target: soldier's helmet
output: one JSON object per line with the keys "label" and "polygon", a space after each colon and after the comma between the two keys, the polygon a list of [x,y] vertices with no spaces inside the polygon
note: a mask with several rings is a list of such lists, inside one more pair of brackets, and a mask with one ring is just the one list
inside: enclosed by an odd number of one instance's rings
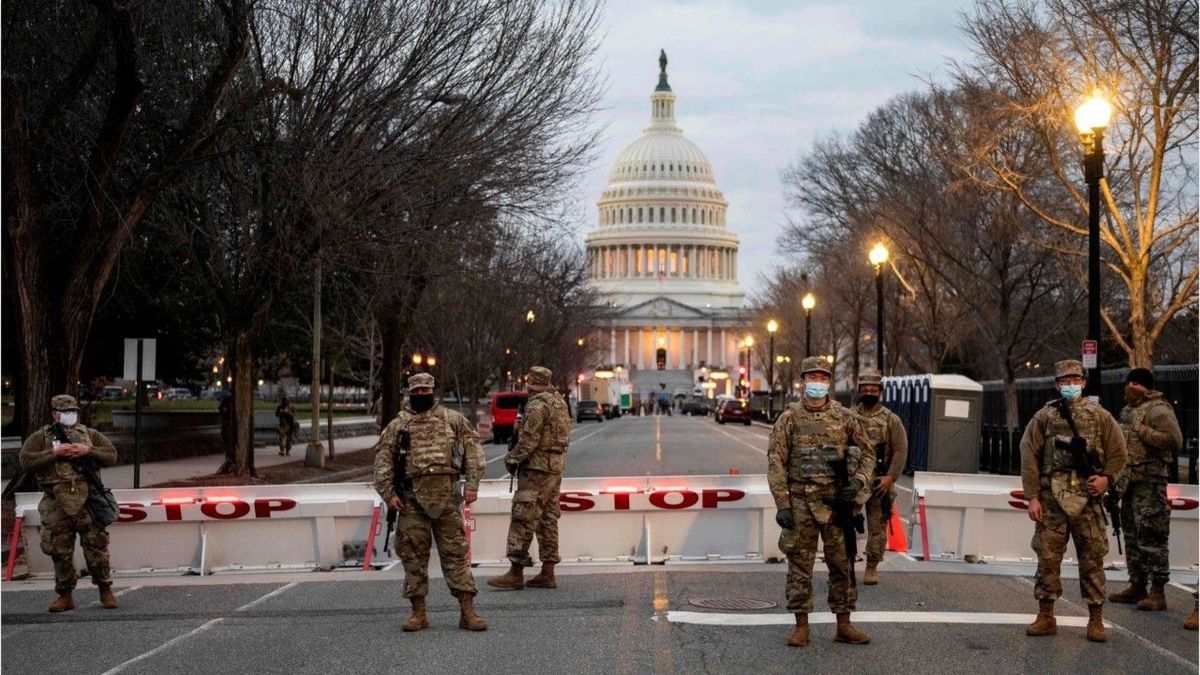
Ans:
{"label": "soldier's helmet", "polygon": [[432,393],[435,387],[435,379],[430,373],[417,373],[409,377],[408,382],[408,393]]}
{"label": "soldier's helmet", "polygon": [[51,403],[52,410],[61,411],[78,411],[80,408],[75,397],[64,394],[52,396]]}
{"label": "soldier's helmet", "polygon": [[1055,363],[1055,378],[1057,379],[1068,376],[1073,375],[1081,377],[1086,377],[1084,371],[1081,361],[1068,359]]}
{"label": "soldier's helmet", "polygon": [[867,371],[859,373],[859,376],[857,385],[860,387],[864,385],[870,385],[881,386],[882,382],[882,376],[876,371]]}
{"label": "soldier's helmet", "polygon": [[801,365],[801,376],[811,372],[822,372],[832,377],[832,373],[829,362],[823,357],[819,356],[812,356],[804,358]]}
{"label": "soldier's helmet", "polygon": [[528,390],[535,392],[546,391],[553,388],[551,384],[552,375],[552,371],[547,368],[540,366],[532,366],[529,370],[526,376]]}

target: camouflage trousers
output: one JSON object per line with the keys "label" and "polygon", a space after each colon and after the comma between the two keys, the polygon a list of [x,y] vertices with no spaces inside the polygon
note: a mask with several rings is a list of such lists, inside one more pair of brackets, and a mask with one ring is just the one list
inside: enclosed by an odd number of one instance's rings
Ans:
{"label": "camouflage trousers", "polygon": [[558,521],[561,515],[559,497],[562,475],[525,468],[519,472],[517,489],[513,496],[512,513],[507,541],[507,557],[513,564],[528,567],[534,565],[529,551],[533,538],[537,538],[540,559],[543,564],[550,563],[556,564],[561,561],[559,554]]}
{"label": "camouflage trousers", "polygon": [[1131,584],[1144,585],[1147,581],[1157,584],[1165,584],[1169,579],[1170,566],[1168,552],[1168,544],[1170,529],[1170,507],[1167,497],[1165,483],[1142,482],[1131,482],[1121,497],[1122,527],[1125,535],[1126,557]]}
{"label": "camouflage trousers", "polygon": [[811,613],[814,607],[812,573],[815,562],[818,537],[824,542],[825,563],[828,568],[829,583],[827,600],[831,611],[836,614],[854,611],[858,595],[858,589],[850,584],[849,570],[852,563],[847,557],[843,531],[831,522],[820,524],[803,497],[793,495],[791,501],[796,528],[782,531],[779,541],[779,548],[787,555],[788,567],[786,582],[787,609],[794,613]]}
{"label": "camouflage trousers", "polygon": [[1074,540],[1079,569],[1081,596],[1090,605],[1102,605],[1105,598],[1105,575],[1103,569],[1104,556],[1108,553],[1108,540],[1102,516],[1101,504],[1092,499],[1079,515],[1072,517],[1066,514],[1047,488],[1040,491],[1040,500],[1044,508],[1043,519],[1036,524],[1031,546],[1039,558],[1035,583],[1035,597],[1040,600],[1055,600],[1062,596],[1061,566],[1069,537]]}
{"label": "camouflage trousers", "polygon": [[[865,519],[868,533],[867,542],[865,551],[868,564],[877,564],[883,559],[886,547],[888,523],[883,514],[882,503],[882,498],[873,493],[864,508]],[[892,502],[892,509],[895,510],[895,491],[893,490],[889,496]]]}
{"label": "camouflage trousers", "polygon": [[41,523],[40,534],[41,550],[52,559],[55,573],[55,590],[61,594],[72,591],[76,586],[78,575],[74,561],[75,537],[78,532],[87,568],[94,584],[111,584],[112,580],[108,548],[109,538],[106,528],[94,524],[86,508],[74,517],[66,513],[56,500],[45,495],[37,506]]}
{"label": "camouflage trousers", "polygon": [[292,447],[294,434],[291,426],[286,426],[280,425],[278,428],[278,435],[280,451],[285,455],[289,454]]}
{"label": "camouflage trousers", "polygon": [[410,496],[405,499],[407,509],[397,517],[395,551],[401,560],[405,571],[405,585],[403,594],[405,598],[424,598],[428,593],[428,570],[431,545],[436,542],[440,563],[447,585],[452,592],[477,594],[477,588],[468,559],[468,546],[464,532],[464,522],[460,512],[448,497],[437,511],[437,517],[433,517],[417,500]]}

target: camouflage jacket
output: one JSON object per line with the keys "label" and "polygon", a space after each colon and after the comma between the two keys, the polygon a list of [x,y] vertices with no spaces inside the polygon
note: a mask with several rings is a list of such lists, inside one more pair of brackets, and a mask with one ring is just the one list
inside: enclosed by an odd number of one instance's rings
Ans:
{"label": "camouflage jacket", "polygon": [[395,495],[393,484],[396,445],[401,431],[407,429],[412,439],[405,465],[405,478],[409,479],[437,475],[456,476],[461,473],[465,474],[465,490],[477,490],[485,469],[485,459],[477,434],[465,417],[436,403],[432,409],[419,414],[409,409],[402,410],[384,429],[377,444],[374,466],[374,488],[386,500]]}
{"label": "camouflage jacket", "polygon": [[554,474],[561,474],[565,468],[565,456],[570,442],[571,420],[566,402],[559,393],[552,391],[535,393],[526,404],[521,425],[518,431],[518,443],[504,459],[509,463],[522,463],[529,468]]}
{"label": "camouflage jacket", "polygon": [[819,521],[827,523],[832,512],[827,501],[838,492],[830,462],[846,458],[850,478],[858,480],[863,486],[856,500],[861,506],[870,496],[875,459],[870,442],[857,415],[834,400],[828,398],[821,408],[808,407],[803,401],[791,404],[777,419],[770,433],[768,455],[768,484],[777,508],[789,508],[793,495],[802,496]]}
{"label": "camouflage jacket", "polygon": [[875,412],[867,413],[859,403],[853,409],[859,417],[864,430],[869,439],[871,448],[875,450],[877,469],[880,463],[887,467],[887,473],[894,481],[899,479],[906,463],[908,449],[906,431],[900,419],[893,411],[882,405]]}
{"label": "camouflage jacket", "polygon": [[[74,467],[72,459],[57,457],[52,453],[56,439],[52,425],[45,425],[30,435],[25,441],[20,451],[19,460],[22,469],[33,474],[41,490],[55,497],[69,514],[75,515],[81,510],[90,488],[85,476]],[[71,442],[89,446],[92,451],[78,459],[91,458],[102,467],[113,466],[117,460],[117,451],[109,439],[98,431],[78,424],[65,429]]]}
{"label": "camouflage jacket", "polygon": [[[1070,426],[1060,413],[1057,398],[1036,412],[1024,431],[1020,446],[1022,461],[1022,485],[1028,499],[1038,495],[1042,488],[1051,489],[1050,481],[1054,474],[1067,477],[1077,486],[1082,480],[1072,468],[1069,451],[1055,447],[1055,437],[1061,437],[1065,443],[1072,437]],[[1087,441],[1089,449],[1097,449],[1102,467],[1101,472],[1113,482],[1122,475],[1126,464],[1126,444],[1116,420],[1098,404],[1082,397],[1070,404],[1071,414],[1080,436]],[[1082,488],[1073,490],[1078,493]]]}
{"label": "camouflage jacket", "polygon": [[1126,481],[1151,482],[1166,482],[1169,476],[1169,463],[1174,461],[1175,455],[1182,447],[1182,433],[1173,408],[1160,391],[1150,391],[1137,406],[1125,406],[1120,413],[1119,423],[1125,438],[1128,460],[1125,475]]}

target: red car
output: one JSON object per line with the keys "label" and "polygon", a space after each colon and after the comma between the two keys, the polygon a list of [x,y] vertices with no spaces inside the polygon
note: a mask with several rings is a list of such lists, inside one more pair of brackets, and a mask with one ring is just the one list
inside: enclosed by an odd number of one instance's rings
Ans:
{"label": "red car", "polygon": [[751,425],[751,410],[746,399],[735,399],[723,401],[720,405],[715,413],[716,421],[720,424],[724,424],[728,422],[741,422],[745,425]]}
{"label": "red car", "polygon": [[523,391],[504,391],[493,394],[491,404],[492,427],[493,433],[493,442],[499,444],[507,443],[513,431],[517,418],[518,413],[522,411],[528,399],[528,393]]}

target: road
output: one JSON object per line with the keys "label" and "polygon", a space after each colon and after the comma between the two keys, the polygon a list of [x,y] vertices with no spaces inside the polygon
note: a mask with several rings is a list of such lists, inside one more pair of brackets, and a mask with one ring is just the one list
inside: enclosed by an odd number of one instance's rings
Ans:
{"label": "road", "polygon": [[[675,416],[623,417],[601,423],[588,421],[573,426],[567,460],[566,477],[729,474],[732,469],[744,474],[765,473],[768,429],[759,425],[745,426],[738,424],[718,425],[712,418]],[[505,475],[502,460],[505,446],[489,444],[484,446],[488,464],[485,478],[499,478]]]}

